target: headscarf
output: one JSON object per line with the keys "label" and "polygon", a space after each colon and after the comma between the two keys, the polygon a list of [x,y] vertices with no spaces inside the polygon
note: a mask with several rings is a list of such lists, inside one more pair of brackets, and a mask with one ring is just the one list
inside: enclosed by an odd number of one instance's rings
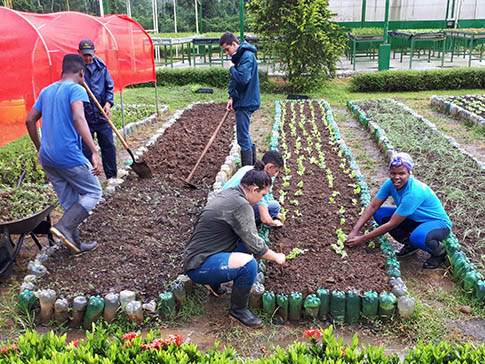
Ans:
{"label": "headscarf", "polygon": [[392,155],[389,165],[389,168],[394,167],[399,167],[404,165],[408,170],[410,174],[414,166],[414,163],[412,159],[409,154],[401,152],[402,153],[396,153]]}

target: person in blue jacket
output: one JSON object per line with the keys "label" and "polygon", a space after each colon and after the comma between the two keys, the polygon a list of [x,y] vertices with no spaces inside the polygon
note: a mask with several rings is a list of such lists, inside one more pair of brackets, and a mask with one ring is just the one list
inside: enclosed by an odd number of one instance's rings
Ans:
{"label": "person in blue jacket", "polygon": [[255,47],[245,42],[240,44],[232,32],[225,32],[220,38],[219,42],[225,53],[232,58],[229,67],[231,75],[228,88],[229,98],[227,105],[227,110],[235,110],[236,114],[236,125],[237,141],[241,148],[241,158],[242,166],[253,165],[256,160],[256,148],[251,140],[249,130],[250,120],[252,113],[260,107],[260,95],[259,78]]}
{"label": "person in blue jacket", "polygon": [[[51,228],[51,232],[67,247],[74,253],[79,253],[91,250],[97,247],[97,242],[86,243],[81,241],[78,227],[80,223],[88,217],[90,212],[100,200],[102,193],[101,185],[97,177],[101,172],[101,160],[91,135],[84,114],[83,102],[88,101],[88,96],[86,91],[81,85],[84,78],[84,62],[82,57],[77,54],[66,54],[63,59],[61,80],[43,89],[33,107],[27,116],[26,123],[29,135],[38,152],[38,159],[55,190],[59,201],[64,211],[62,218]],[[93,165],[89,162],[82,152],[82,138],[92,153]],[[36,123],[42,116],[41,139],[39,139]]]}
{"label": "person in blue jacket", "polygon": [[[109,118],[111,117],[111,107],[113,106],[114,88],[114,84],[106,65],[100,58],[95,56],[95,48],[92,40],[82,40],[79,44],[79,54],[84,58],[85,64],[85,82],[91,90]],[[84,108],[85,114],[93,139],[96,135],[99,146],[101,150],[103,169],[107,179],[116,178],[117,173],[116,150],[113,139],[113,131],[105,118],[94,103],[89,101],[84,103]],[[91,161],[91,151],[84,142],[83,144],[83,152],[87,159]]]}
{"label": "person in blue jacket", "polygon": [[[446,253],[442,241],[447,238],[451,231],[452,224],[441,203],[430,187],[416,179],[411,173],[414,166],[412,158],[406,153],[397,153],[392,156],[389,166],[389,178],[381,187],[375,198],[371,201],[347,238],[347,245],[351,247],[360,245],[379,236],[389,232],[392,237],[405,246],[395,253],[400,257],[412,254],[419,248],[431,254],[430,258],[424,262],[423,269],[436,269],[445,261]],[[359,231],[372,216],[380,226],[366,235],[358,236]],[[393,197],[396,207],[381,206],[389,196]]]}

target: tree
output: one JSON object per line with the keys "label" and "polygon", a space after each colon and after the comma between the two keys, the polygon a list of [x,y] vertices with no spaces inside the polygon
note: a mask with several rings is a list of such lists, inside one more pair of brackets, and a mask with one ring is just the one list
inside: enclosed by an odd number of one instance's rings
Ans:
{"label": "tree", "polygon": [[310,91],[327,78],[334,75],[336,71],[336,63],[344,51],[346,38],[343,28],[329,20],[334,14],[328,8],[328,0],[252,0],[248,5],[248,13],[250,20],[251,30],[257,33],[261,37],[269,39],[269,46],[278,58],[282,69],[285,73],[291,87],[296,91]]}

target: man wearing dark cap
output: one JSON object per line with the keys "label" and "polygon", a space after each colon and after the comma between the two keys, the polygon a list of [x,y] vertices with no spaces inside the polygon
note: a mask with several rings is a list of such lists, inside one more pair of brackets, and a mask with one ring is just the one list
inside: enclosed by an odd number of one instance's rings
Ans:
{"label": "man wearing dark cap", "polygon": [[[85,81],[106,113],[108,117],[111,117],[111,106],[113,106],[113,95],[114,83],[105,64],[100,58],[95,56],[95,48],[92,40],[82,40],[79,44],[79,54],[84,58],[85,64]],[[96,135],[99,146],[101,150],[103,169],[107,179],[116,178],[117,174],[116,155],[116,150],[113,139],[113,133],[111,128],[107,121],[98,109],[94,102],[84,102],[84,108],[85,114],[93,139]],[[91,151],[84,142],[83,144],[83,154],[91,161]]]}

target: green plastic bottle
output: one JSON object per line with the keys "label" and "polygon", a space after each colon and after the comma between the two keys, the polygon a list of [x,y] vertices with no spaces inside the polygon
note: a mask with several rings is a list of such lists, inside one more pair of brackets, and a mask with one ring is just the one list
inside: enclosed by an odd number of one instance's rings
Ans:
{"label": "green plastic bottle", "polygon": [[263,308],[266,313],[272,316],[276,308],[276,302],[275,293],[272,291],[267,291],[263,293],[262,298],[263,304]]}
{"label": "green plastic bottle", "polygon": [[320,300],[319,317],[320,321],[324,321],[327,320],[329,311],[330,303],[330,293],[328,289],[319,289],[317,292],[317,296]]}
{"label": "green plastic bottle", "polygon": [[462,268],[470,263],[466,256],[463,252],[458,252],[453,255],[452,259],[453,263],[453,275],[456,279],[460,277],[460,271]]}
{"label": "green plastic bottle", "polygon": [[287,295],[283,294],[278,294],[276,298],[276,303],[278,307],[277,313],[281,318],[284,323],[288,320],[288,314],[289,300]]}
{"label": "green plastic bottle", "polygon": [[93,322],[94,322],[99,318],[103,311],[104,307],[104,299],[98,295],[90,297],[84,317],[83,328],[87,330],[91,328]]}
{"label": "green plastic bottle", "polygon": [[383,292],[381,292],[379,296],[379,314],[387,318],[390,318],[394,312],[395,307],[397,300],[395,296],[391,293]]}
{"label": "green plastic bottle", "polygon": [[159,305],[159,311],[161,316],[164,317],[171,317],[175,315],[176,311],[176,305],[174,296],[172,292],[164,292],[159,295],[160,302]]}
{"label": "green plastic bottle", "polygon": [[34,293],[34,292],[29,290],[25,290],[19,294],[18,297],[18,305],[21,310],[25,311],[31,308],[37,300],[37,298]]}
{"label": "green plastic bottle", "polygon": [[387,271],[387,276],[394,278],[398,278],[401,277],[401,273],[399,268],[391,266]]}
{"label": "green plastic bottle", "polygon": [[305,316],[314,319],[316,319],[318,316],[320,305],[320,299],[315,294],[311,294],[306,297],[304,302]]}
{"label": "green plastic bottle", "polygon": [[300,320],[302,311],[303,301],[302,294],[299,292],[293,292],[290,294],[289,301],[289,320],[296,321]]}
{"label": "green plastic bottle", "polygon": [[376,292],[368,291],[369,292],[365,292],[362,302],[362,311],[363,315],[369,318],[373,318],[377,315],[378,311],[378,295]]}
{"label": "green plastic bottle", "polygon": [[476,291],[476,296],[478,299],[485,300],[485,281],[483,280],[481,280],[477,282]]}
{"label": "green plastic bottle", "polygon": [[475,292],[478,282],[482,280],[483,278],[479,272],[475,270],[466,273],[463,278],[463,282],[464,290],[468,292],[475,293]]}
{"label": "green plastic bottle", "polygon": [[400,264],[396,259],[392,258],[393,259],[388,259],[386,262],[385,267],[388,269],[392,267],[400,269]]}
{"label": "green plastic bottle", "polygon": [[336,323],[343,324],[345,319],[346,297],[345,292],[339,291],[332,291],[330,303],[330,314],[332,318]]}
{"label": "green plastic bottle", "polygon": [[346,323],[351,325],[356,324],[360,322],[360,313],[361,299],[359,293],[351,291],[348,291],[346,297]]}

